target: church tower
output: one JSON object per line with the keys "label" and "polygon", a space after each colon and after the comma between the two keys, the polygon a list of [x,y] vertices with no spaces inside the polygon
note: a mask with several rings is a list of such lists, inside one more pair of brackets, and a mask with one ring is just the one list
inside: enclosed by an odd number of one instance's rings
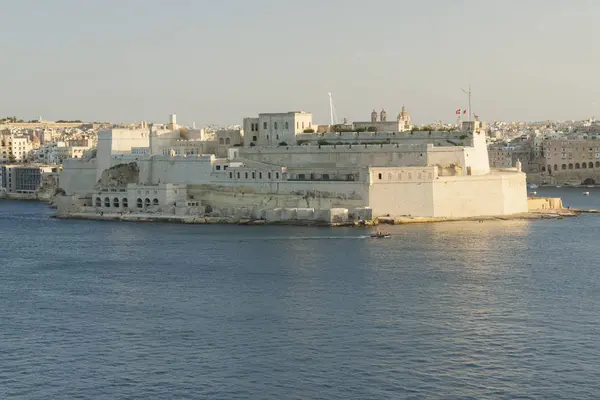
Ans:
{"label": "church tower", "polygon": [[387,114],[385,110],[383,108],[380,114],[380,121],[383,122],[387,121]]}
{"label": "church tower", "polygon": [[378,115],[375,109],[374,109],[371,114],[371,122],[377,122],[377,117]]}

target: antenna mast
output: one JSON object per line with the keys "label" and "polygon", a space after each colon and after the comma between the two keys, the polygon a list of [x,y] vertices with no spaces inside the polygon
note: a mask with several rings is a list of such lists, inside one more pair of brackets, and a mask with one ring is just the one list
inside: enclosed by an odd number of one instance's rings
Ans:
{"label": "antenna mast", "polygon": [[333,125],[338,123],[337,119],[337,115],[336,115],[332,99],[332,94],[330,93],[328,93],[329,97],[330,115],[330,125]]}

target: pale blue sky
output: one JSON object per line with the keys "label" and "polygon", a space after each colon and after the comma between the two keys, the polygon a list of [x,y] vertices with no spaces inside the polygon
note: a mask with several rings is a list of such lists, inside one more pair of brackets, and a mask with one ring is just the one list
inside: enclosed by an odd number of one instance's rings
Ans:
{"label": "pale blue sky", "polygon": [[455,109],[468,105],[461,88],[473,85],[473,111],[486,120],[580,119],[600,115],[600,51],[600,0],[368,0],[168,0],[0,0],[1,78],[0,115],[15,115],[23,118],[68,119],[165,122],[170,112],[176,112],[181,123],[241,123],[241,118],[259,113],[299,110],[313,111],[315,123],[329,122],[328,92],[332,92],[338,116],[365,121],[373,108],[385,108],[394,117],[404,103],[418,124],[436,120],[453,121]]}

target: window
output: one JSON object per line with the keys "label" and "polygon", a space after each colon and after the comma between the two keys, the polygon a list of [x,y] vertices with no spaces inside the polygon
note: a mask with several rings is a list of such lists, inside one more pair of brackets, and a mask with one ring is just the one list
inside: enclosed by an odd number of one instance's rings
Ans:
{"label": "window", "polygon": [[277,130],[278,128],[278,126],[277,122],[274,122],[274,129]]}
{"label": "window", "polygon": [[221,168],[220,164],[219,166],[218,164],[216,167],[216,170],[220,170]]}
{"label": "window", "polygon": [[280,172],[276,172],[276,179],[279,179],[280,178],[279,173]]}
{"label": "window", "polygon": [[262,172],[259,172],[259,179],[262,179]]}
{"label": "window", "polygon": [[277,133],[276,137],[277,141],[279,139],[279,135]]}
{"label": "window", "polygon": [[255,179],[255,172],[252,172],[252,179]]}
{"label": "window", "polygon": [[119,208],[119,203],[120,203],[118,198],[115,197],[113,200],[113,205],[115,208]]}
{"label": "window", "polygon": [[224,144],[224,139],[222,138],[219,139],[219,143],[220,145]]}
{"label": "window", "polygon": [[240,174],[238,171],[237,176],[237,178],[240,179]]}
{"label": "window", "polygon": [[267,122],[264,122],[263,125],[263,129],[267,129]]}
{"label": "window", "polygon": [[329,174],[323,174],[322,176],[322,180],[328,180],[330,179]]}
{"label": "window", "polygon": [[233,174],[231,171],[229,174],[229,178],[232,179],[233,178]]}
{"label": "window", "polygon": [[248,172],[245,172],[245,179],[248,179]]}
{"label": "window", "polygon": [[299,129],[299,123],[297,120],[296,125],[296,129]]}
{"label": "window", "polygon": [[305,125],[303,120],[302,123],[302,129],[304,129]]}
{"label": "window", "polygon": [[109,198],[107,196],[104,200],[104,203],[105,207],[110,207],[111,203]]}
{"label": "window", "polygon": [[155,205],[159,205],[159,200],[156,198],[154,198],[152,204]]}
{"label": "window", "polygon": [[123,208],[128,208],[128,200],[127,198],[123,198],[122,200],[122,204]]}
{"label": "window", "polygon": [[378,179],[381,180],[382,179],[382,175],[380,172],[378,175]]}
{"label": "window", "polygon": [[137,208],[142,208],[143,206],[143,202],[141,198],[138,198],[137,201]]}
{"label": "window", "polygon": [[270,171],[269,173],[268,171],[268,179],[271,179],[271,175],[272,176]]}
{"label": "window", "polygon": [[147,207],[151,205],[151,202],[149,198],[146,198],[144,201],[145,206]]}
{"label": "window", "polygon": [[252,139],[252,141],[257,141],[257,136],[253,136]]}
{"label": "window", "polygon": [[100,197],[97,197],[96,200],[96,207],[100,207],[102,206],[102,202]]}
{"label": "window", "polygon": [[231,143],[231,139],[230,138],[226,138],[225,143],[226,144],[230,144]]}
{"label": "window", "polygon": [[300,180],[304,180],[306,179],[305,174],[298,174],[298,179]]}
{"label": "window", "polygon": [[289,129],[289,124],[286,120],[285,125],[285,129]]}

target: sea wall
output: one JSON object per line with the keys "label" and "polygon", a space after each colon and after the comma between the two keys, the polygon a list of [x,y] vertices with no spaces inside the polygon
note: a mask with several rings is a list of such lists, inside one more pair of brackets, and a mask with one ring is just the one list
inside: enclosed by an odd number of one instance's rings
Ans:
{"label": "sea wall", "polygon": [[528,203],[528,207],[529,211],[535,211],[556,210],[561,210],[565,207],[563,207],[562,198],[545,198],[531,197],[527,199]]}

